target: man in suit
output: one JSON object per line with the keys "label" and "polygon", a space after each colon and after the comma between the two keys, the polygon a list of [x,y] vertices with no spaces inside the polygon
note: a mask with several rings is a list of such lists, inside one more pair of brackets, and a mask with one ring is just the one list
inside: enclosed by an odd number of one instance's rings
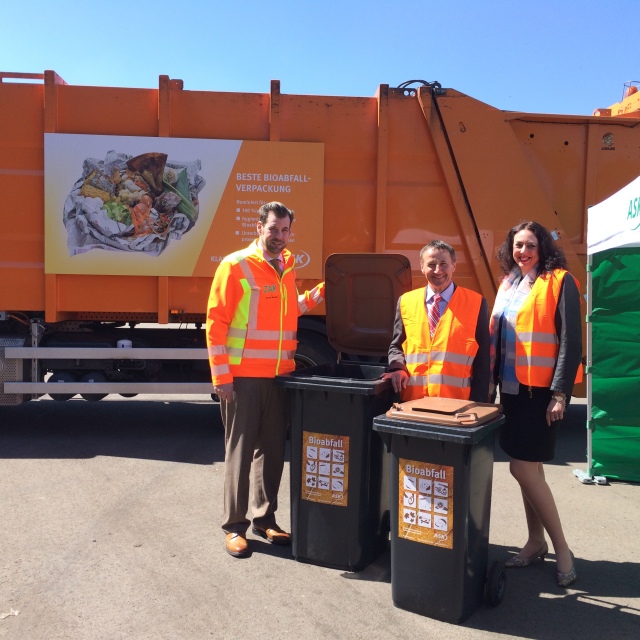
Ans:
{"label": "man in suit", "polygon": [[487,301],[478,293],[456,285],[453,280],[456,264],[455,249],[442,240],[433,240],[420,251],[421,270],[427,280],[427,286],[405,293],[398,301],[393,336],[388,355],[389,364],[387,378],[391,378],[394,390],[400,393],[403,401],[429,396],[465,399],[482,402],[489,401],[490,364],[489,314]]}

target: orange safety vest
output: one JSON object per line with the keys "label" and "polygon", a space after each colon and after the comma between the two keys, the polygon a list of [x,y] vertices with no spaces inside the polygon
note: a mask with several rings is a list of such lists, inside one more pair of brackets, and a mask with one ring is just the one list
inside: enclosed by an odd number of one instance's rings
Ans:
{"label": "orange safety vest", "polygon": [[287,249],[282,252],[285,266],[281,278],[266,258],[255,240],[251,245],[224,258],[217,269],[212,283],[207,310],[206,336],[213,386],[232,382],[235,377],[272,377],[295,370],[294,354],[297,346],[297,317],[323,301],[324,283],[298,296],[295,280],[294,257]]}
{"label": "orange safety vest", "polygon": [[420,398],[427,396],[466,399],[470,397],[472,364],[479,347],[475,338],[477,322],[483,296],[467,289],[457,286],[448,304],[438,323],[432,339],[430,335],[424,288],[411,291],[401,296],[400,309],[406,336],[403,348],[409,379],[406,389],[402,393],[402,401]]}
{"label": "orange safety vest", "polygon": [[[549,273],[543,274],[536,278],[531,290],[516,315],[516,351],[515,370],[518,381],[524,385],[538,387],[550,387],[552,382],[559,349],[559,342],[556,332],[555,317],[563,280],[566,275],[573,277],[567,270],[556,269]],[[580,365],[576,374],[575,383],[582,382],[582,365]]]}

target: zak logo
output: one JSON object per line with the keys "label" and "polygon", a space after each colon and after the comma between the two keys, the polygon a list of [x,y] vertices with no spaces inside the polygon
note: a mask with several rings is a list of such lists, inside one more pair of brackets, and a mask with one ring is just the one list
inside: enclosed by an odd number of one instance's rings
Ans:
{"label": "zak logo", "polygon": [[627,222],[631,231],[637,231],[640,227],[640,197],[637,197],[630,201],[627,216]]}
{"label": "zak logo", "polygon": [[301,251],[295,254],[295,268],[300,269],[306,267],[310,262],[310,258],[309,254],[303,251]]}

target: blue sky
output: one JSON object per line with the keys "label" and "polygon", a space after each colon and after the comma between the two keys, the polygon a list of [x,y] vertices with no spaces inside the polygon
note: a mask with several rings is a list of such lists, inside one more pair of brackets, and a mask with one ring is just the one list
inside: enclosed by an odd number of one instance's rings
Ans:
{"label": "blue sky", "polygon": [[181,0],[80,2],[76,0],[39,0],[26,4],[0,0],[3,28],[0,43],[0,71],[40,73],[53,68],[68,84],[157,88],[159,74],[184,81],[186,90],[268,92],[270,79],[280,79],[283,94],[374,96],[379,83],[395,86],[409,79],[436,80],[496,107],[509,110],[590,115],[594,109],[610,106],[621,98],[624,81],[639,80],[636,28],[640,17],[640,0],[539,0],[535,2],[496,0],[389,0],[259,1]]}

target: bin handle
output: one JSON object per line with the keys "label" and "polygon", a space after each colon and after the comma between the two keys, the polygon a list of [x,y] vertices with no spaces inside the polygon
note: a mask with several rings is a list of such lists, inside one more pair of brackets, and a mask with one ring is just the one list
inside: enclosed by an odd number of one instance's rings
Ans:
{"label": "bin handle", "polygon": [[[453,416],[457,419],[460,419],[459,416],[474,416],[477,414],[469,413],[463,413],[450,410],[445,410],[432,408],[414,407],[410,407],[410,413],[426,413],[442,415]],[[392,410],[400,412],[404,412],[405,410],[401,403],[393,403]],[[469,405],[468,405],[462,409],[466,409]]]}
{"label": "bin handle", "polygon": [[[470,407],[475,406],[476,403],[470,403],[462,407],[457,410],[451,410],[431,408],[419,407],[411,407],[411,412],[417,412],[439,414],[452,416],[456,416],[466,409]],[[403,410],[399,405],[397,410]]]}
{"label": "bin handle", "polygon": [[[452,411],[434,409],[430,409],[419,407],[411,407],[409,412],[416,412],[431,413],[449,415],[464,415],[462,416],[471,415],[476,416],[476,413],[463,414]],[[503,409],[501,404],[476,402],[466,406],[475,406],[496,408],[501,413],[503,413]],[[401,412],[405,410],[402,403],[393,403],[392,410]]]}

